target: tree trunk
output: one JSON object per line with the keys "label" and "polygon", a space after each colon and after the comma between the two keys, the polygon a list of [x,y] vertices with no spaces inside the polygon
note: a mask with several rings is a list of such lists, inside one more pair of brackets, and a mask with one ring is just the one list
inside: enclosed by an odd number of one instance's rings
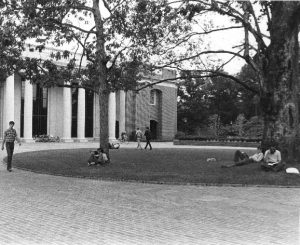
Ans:
{"label": "tree trunk", "polygon": [[96,37],[97,41],[96,46],[96,61],[95,61],[98,78],[99,103],[100,115],[100,146],[107,155],[110,161],[109,151],[108,130],[108,103],[109,89],[107,79],[107,74],[108,70],[106,66],[107,62],[107,57],[105,47],[105,39],[104,28],[100,10],[99,1],[97,0],[93,0],[94,18],[96,29]]}
{"label": "tree trunk", "polygon": [[100,121],[100,146],[104,151],[107,155],[109,160],[109,149],[108,144],[109,146],[108,133],[108,100],[109,94],[105,88],[102,88],[105,86],[102,86],[103,83],[100,84],[99,93],[99,97]]}
{"label": "tree trunk", "polygon": [[296,143],[299,131],[298,91],[298,61],[299,57],[298,28],[298,24],[294,21],[295,8],[293,2],[272,2],[272,21],[270,25],[271,42],[268,48],[262,64],[262,68],[264,75],[264,85],[261,97],[261,107],[263,112],[264,120],[263,147],[267,147],[271,144],[277,144],[282,153],[284,160],[293,160],[299,158],[297,155]]}

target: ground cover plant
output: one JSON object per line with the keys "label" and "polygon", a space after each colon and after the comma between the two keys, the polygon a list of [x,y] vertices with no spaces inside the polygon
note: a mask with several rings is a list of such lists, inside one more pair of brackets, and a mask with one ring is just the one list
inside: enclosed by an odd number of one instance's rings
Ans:
{"label": "ground cover plant", "polygon": [[[234,151],[233,149],[180,149],[156,149],[152,150],[120,149],[111,151],[111,164],[104,166],[87,166],[87,161],[89,154],[89,149],[52,150],[20,153],[14,155],[13,163],[14,167],[30,170],[35,172],[68,176],[112,180],[120,180],[161,183],[188,184],[231,184],[254,185],[269,185],[300,186],[300,176],[281,172],[277,173],[271,172],[263,172],[260,168],[259,164],[252,164],[240,167],[230,168],[221,168],[221,164],[228,164],[232,162]],[[216,158],[216,161],[206,162],[207,158]]]}

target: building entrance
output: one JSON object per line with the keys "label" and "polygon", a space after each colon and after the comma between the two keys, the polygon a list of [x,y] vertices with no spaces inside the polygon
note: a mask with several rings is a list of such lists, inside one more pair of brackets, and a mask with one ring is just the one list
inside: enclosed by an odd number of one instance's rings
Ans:
{"label": "building entrance", "polygon": [[154,140],[158,138],[158,122],[154,120],[150,120],[150,128],[152,139],[154,139]]}

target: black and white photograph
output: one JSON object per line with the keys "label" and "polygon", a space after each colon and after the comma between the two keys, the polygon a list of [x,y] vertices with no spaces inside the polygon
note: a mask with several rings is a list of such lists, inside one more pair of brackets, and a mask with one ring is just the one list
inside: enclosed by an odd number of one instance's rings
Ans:
{"label": "black and white photograph", "polygon": [[224,245],[300,245],[300,31],[300,1],[220,0],[0,0],[0,226],[0,245]]}

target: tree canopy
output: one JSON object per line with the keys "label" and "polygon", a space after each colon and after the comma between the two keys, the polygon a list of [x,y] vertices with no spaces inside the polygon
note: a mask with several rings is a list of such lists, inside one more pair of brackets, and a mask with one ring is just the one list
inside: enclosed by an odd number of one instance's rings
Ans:
{"label": "tree canopy", "polygon": [[[48,41],[58,46],[76,42],[82,55],[90,62],[85,70],[75,63],[63,69],[63,73],[71,77],[69,81],[84,85],[83,75],[87,76],[88,80],[100,95],[101,130],[100,144],[104,146],[107,142],[107,104],[109,91],[128,83],[139,72],[131,74],[139,68],[151,70],[167,67],[179,70],[198,70],[197,78],[221,76],[232,80],[259,97],[259,103],[264,119],[264,140],[282,141],[293,158],[296,147],[295,140],[299,134],[298,89],[298,64],[299,56],[298,29],[300,18],[300,3],[295,1],[224,1],[208,0],[172,1],[162,0],[156,1],[100,0],[50,0],[1,0],[1,10],[8,15],[14,15],[15,23],[26,38],[42,38],[45,45]],[[244,38],[228,49],[214,49],[203,42],[203,37],[218,32],[227,32],[233,29],[243,31]],[[242,59],[253,71],[257,79],[248,79],[223,72],[223,67],[236,58]],[[30,70],[25,74],[34,79],[37,73],[47,72],[48,78],[51,72],[58,73],[56,67],[50,62],[36,65],[36,72],[32,72],[33,66],[40,61],[26,61],[30,63]],[[217,26],[206,20],[207,13],[213,13],[229,20],[222,26]],[[227,60],[216,61],[214,55],[227,55]],[[187,79],[186,74],[178,79]],[[267,28],[263,30],[263,21]],[[131,78],[126,78],[130,73]]]}

